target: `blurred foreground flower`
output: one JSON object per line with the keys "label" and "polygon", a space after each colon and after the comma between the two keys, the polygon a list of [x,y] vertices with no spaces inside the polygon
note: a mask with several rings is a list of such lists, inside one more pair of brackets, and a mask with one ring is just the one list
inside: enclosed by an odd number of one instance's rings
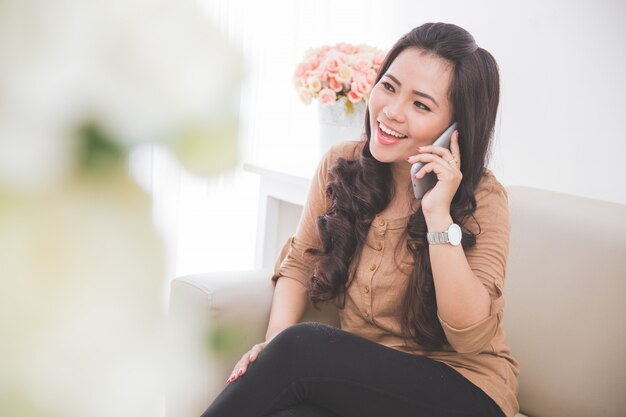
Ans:
{"label": "blurred foreground flower", "polygon": [[77,178],[38,198],[4,200],[0,206],[0,261],[2,277],[0,281],[0,327],[3,333],[0,348],[0,414],[4,416],[97,416],[154,415],[162,389],[160,364],[163,357],[162,343],[161,290],[163,271],[162,246],[150,222],[148,198],[122,171],[113,176],[109,175],[106,182]]}
{"label": "blurred foreground flower", "polygon": [[92,120],[111,138],[125,149],[142,142],[158,142],[168,144],[186,167],[197,174],[210,175],[233,166],[236,158],[237,115],[239,86],[243,75],[241,58],[211,24],[193,0],[111,0],[104,2],[93,0],[5,0],[0,3],[0,157],[0,188],[24,189],[46,187],[70,174],[76,155],[75,129],[87,120]]}
{"label": "blurred foreground flower", "polygon": [[150,199],[129,177],[125,161],[132,146],[149,142],[166,144],[192,173],[210,176],[233,166],[236,161],[237,112],[239,88],[242,77],[242,61],[191,0],[109,0],[1,0],[0,9],[0,229],[0,415],[20,417],[112,417],[157,415],[163,389],[164,331],[163,295],[164,275],[163,245],[151,222]]}

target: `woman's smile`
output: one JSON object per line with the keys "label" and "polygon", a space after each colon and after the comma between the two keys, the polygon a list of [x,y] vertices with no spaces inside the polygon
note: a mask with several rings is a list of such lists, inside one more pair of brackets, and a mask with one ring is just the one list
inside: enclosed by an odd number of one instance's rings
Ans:
{"label": "woman's smile", "polygon": [[403,139],[407,138],[407,135],[402,135],[398,132],[390,128],[380,121],[377,126],[376,135],[379,142],[383,145],[392,145],[398,143]]}

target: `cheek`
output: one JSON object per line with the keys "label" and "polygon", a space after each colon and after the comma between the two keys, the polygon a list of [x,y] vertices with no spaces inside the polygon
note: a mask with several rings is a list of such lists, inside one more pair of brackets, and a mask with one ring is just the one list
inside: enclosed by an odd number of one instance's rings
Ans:
{"label": "cheek", "polygon": [[420,140],[424,140],[424,138],[428,138],[430,136],[430,132],[433,130],[433,126],[434,118],[428,115],[424,115],[418,111],[412,111],[407,118],[407,123],[410,137]]}
{"label": "cheek", "polygon": [[381,93],[379,85],[375,85],[371,90],[368,102],[368,107],[371,114],[376,114],[379,110],[382,105],[382,100],[383,102],[384,97]]}

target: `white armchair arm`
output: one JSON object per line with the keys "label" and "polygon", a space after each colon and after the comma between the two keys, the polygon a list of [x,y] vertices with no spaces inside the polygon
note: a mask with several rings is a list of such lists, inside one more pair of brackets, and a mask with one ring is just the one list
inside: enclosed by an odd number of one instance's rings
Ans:
{"label": "white armchair arm", "polygon": [[225,386],[225,382],[239,358],[255,344],[264,340],[269,318],[273,289],[270,279],[272,270],[250,270],[199,274],[180,277],[172,281],[168,322],[169,346],[168,382],[166,401],[166,416],[173,417],[199,416]]}

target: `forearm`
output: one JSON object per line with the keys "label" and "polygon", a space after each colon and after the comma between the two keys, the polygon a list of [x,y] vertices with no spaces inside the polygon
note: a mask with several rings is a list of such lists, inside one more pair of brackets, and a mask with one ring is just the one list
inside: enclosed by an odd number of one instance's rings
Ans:
{"label": "forearm", "polygon": [[266,334],[266,341],[270,340],[283,330],[299,322],[308,305],[308,299],[305,287],[297,281],[289,278],[282,277],[277,280],[273,296],[269,322]]}
{"label": "forearm", "polygon": [[[450,325],[456,328],[464,328],[480,321],[488,316],[490,312],[490,297],[486,288],[475,275],[468,264],[462,245],[456,246],[448,244],[436,244],[429,247],[431,266],[435,289],[439,316]],[[449,215],[426,218],[428,230],[432,232],[439,232],[447,229],[454,220]]]}

